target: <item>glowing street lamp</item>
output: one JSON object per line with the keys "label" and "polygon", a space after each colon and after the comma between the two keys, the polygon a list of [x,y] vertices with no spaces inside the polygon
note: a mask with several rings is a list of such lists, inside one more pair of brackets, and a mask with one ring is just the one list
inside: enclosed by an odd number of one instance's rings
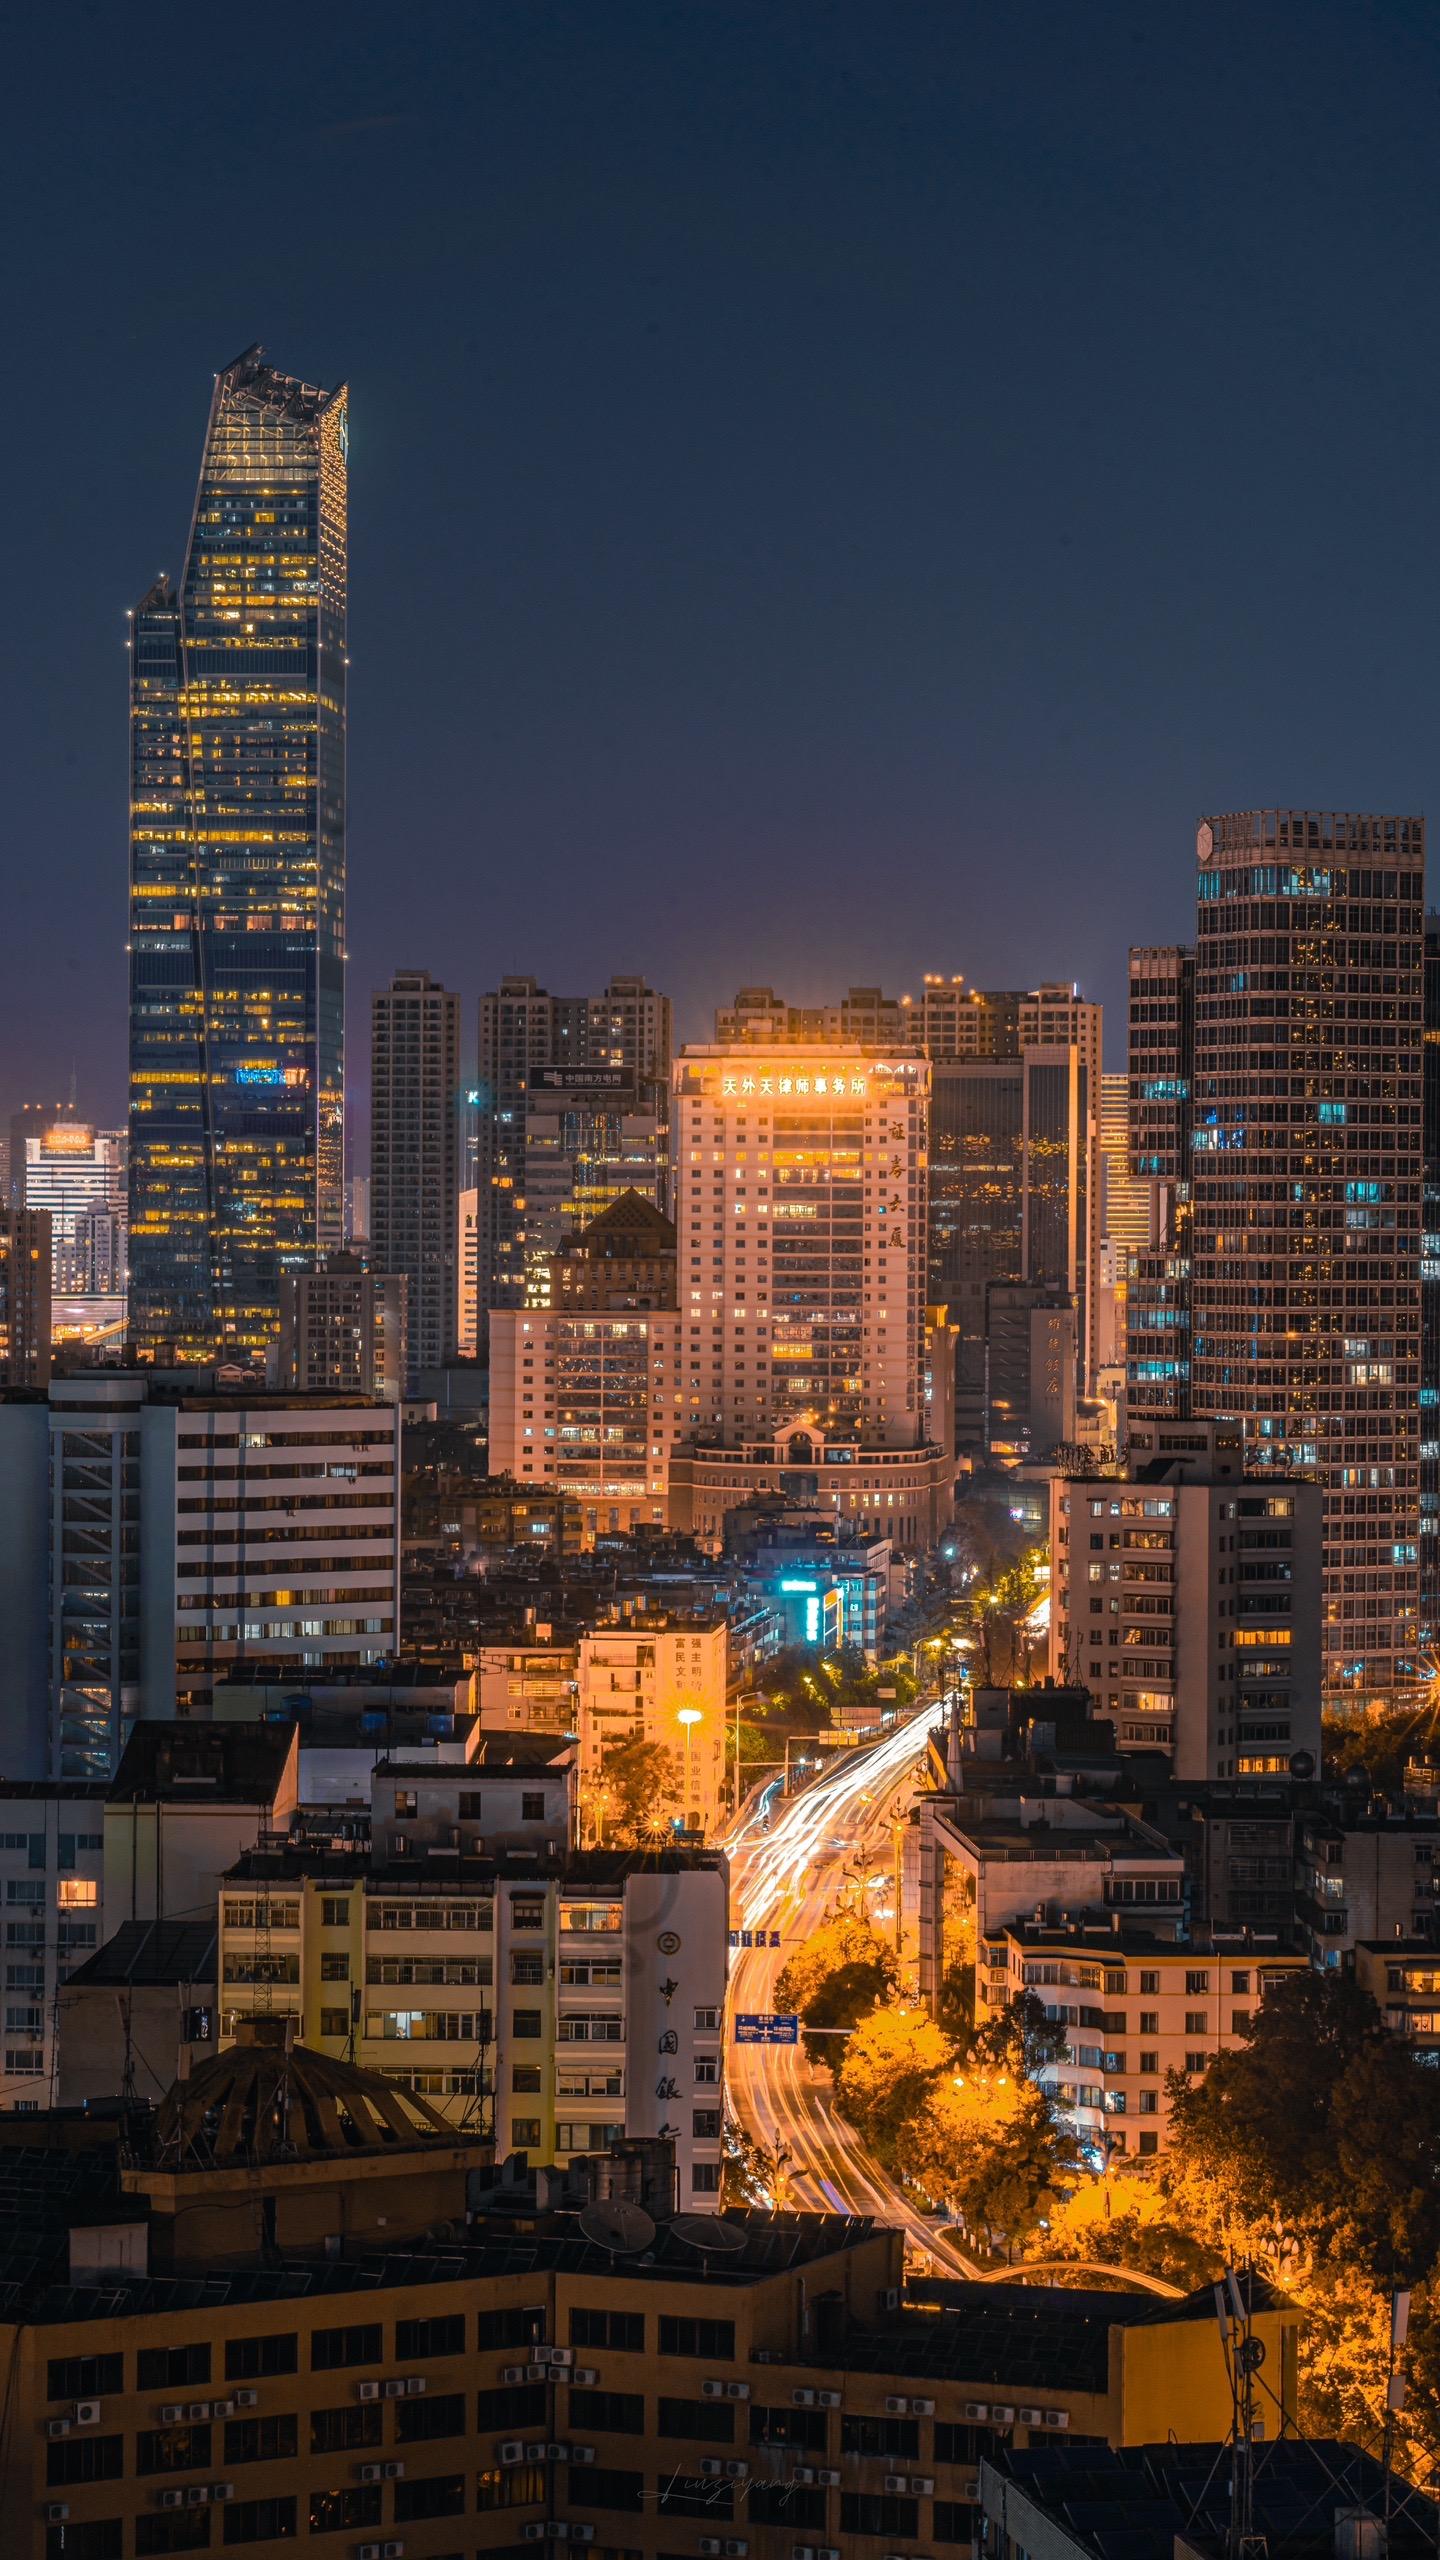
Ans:
{"label": "glowing street lamp", "polygon": [[702,1711],[691,1707],[677,1710],[677,1720],[684,1730],[684,1776],[686,1819],[688,1828],[694,1811],[692,1767],[692,1742],[693,1728],[702,1721]]}

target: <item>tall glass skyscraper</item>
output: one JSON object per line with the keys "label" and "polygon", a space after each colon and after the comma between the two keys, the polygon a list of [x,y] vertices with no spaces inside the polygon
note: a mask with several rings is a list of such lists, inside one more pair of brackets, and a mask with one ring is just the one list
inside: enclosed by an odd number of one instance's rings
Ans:
{"label": "tall glass skyscraper", "polygon": [[343,1030],[347,512],[347,397],[277,373],[253,347],[217,376],[181,587],[160,577],[135,612],[131,652],[130,1319],[140,1352],[198,1362],[260,1351],[278,1330],[281,1274],[303,1268],[343,1238]]}

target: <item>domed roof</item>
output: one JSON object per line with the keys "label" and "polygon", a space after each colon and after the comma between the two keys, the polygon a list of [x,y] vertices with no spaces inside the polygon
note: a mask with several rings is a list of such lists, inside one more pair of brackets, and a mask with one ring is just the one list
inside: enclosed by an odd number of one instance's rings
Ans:
{"label": "domed roof", "polygon": [[440,2136],[454,2143],[457,2132],[428,2102],[382,2077],[288,2040],[288,2020],[244,2021],[235,2042],[199,2065],[186,2080],[175,2082],[156,2110],[154,2151],[160,2167],[198,2169],[299,2161],[415,2147]]}

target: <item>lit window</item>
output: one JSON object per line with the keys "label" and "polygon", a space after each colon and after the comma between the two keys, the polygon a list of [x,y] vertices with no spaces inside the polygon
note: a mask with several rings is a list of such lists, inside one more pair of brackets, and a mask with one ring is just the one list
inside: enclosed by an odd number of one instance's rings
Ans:
{"label": "lit window", "polygon": [[58,1887],[58,1901],[61,1908],[92,1908],[98,1905],[99,1889],[97,1880],[70,1876],[61,1878]]}

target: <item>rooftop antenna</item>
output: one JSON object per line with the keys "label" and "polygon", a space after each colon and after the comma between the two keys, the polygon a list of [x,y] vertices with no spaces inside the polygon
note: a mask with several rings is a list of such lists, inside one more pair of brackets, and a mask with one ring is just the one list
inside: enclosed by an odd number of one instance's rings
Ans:
{"label": "rooftop antenna", "polygon": [[1255,2534],[1253,2516],[1253,2448],[1255,2428],[1255,2378],[1265,2360],[1265,2342],[1253,2332],[1250,2298],[1254,2274],[1248,2269],[1245,2287],[1232,2267],[1213,2288],[1217,2320],[1232,2398],[1230,2509],[1226,2540],[1226,2560],[1264,2560],[1265,2537]]}

